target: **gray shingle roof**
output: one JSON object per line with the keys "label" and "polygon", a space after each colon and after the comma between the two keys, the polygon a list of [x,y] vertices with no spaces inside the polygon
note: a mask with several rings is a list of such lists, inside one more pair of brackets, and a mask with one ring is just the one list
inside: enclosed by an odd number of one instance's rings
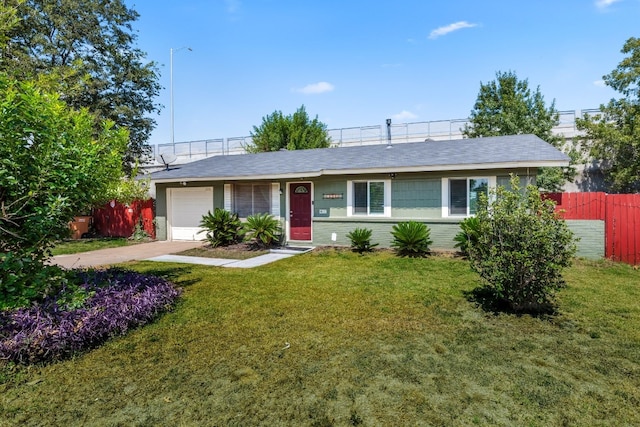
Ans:
{"label": "gray shingle roof", "polygon": [[514,135],[510,136],[394,144],[391,148],[384,144],[352,147],[273,152],[212,157],[178,166],[151,174],[151,179],[157,182],[167,182],[181,180],[209,180],[224,179],[229,180],[307,177],[327,175],[400,172],[443,171],[526,167],[567,166],[569,157],[535,135]]}

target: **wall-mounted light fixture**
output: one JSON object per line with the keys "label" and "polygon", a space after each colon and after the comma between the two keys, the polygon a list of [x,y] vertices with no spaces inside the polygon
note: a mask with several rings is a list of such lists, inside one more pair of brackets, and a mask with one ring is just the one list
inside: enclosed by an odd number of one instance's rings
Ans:
{"label": "wall-mounted light fixture", "polygon": [[396,173],[389,173],[389,176],[391,179],[395,179],[396,177]]}
{"label": "wall-mounted light fixture", "polygon": [[187,186],[187,182],[185,181],[183,181],[179,183],[183,186]]}

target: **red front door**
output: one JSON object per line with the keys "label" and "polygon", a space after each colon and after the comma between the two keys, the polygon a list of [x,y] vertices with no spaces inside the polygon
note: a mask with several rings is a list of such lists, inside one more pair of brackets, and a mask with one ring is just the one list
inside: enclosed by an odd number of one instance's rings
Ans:
{"label": "red front door", "polygon": [[312,204],[311,201],[311,183],[293,183],[289,185],[290,203],[290,211],[289,215],[290,223],[290,240],[295,240],[308,241],[312,240],[311,233]]}

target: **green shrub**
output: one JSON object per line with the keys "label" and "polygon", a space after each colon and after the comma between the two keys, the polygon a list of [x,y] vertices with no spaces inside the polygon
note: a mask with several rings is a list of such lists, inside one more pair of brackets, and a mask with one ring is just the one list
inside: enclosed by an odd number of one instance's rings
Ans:
{"label": "green shrub", "polygon": [[212,247],[227,246],[242,241],[243,235],[243,227],[236,213],[231,213],[223,209],[216,208],[213,213],[209,212],[203,216],[200,225],[204,230],[200,232],[206,232],[206,237]]}
{"label": "green shrub", "polygon": [[565,283],[562,277],[562,269],[570,265],[576,250],[575,240],[565,221],[558,217],[554,210],[554,203],[550,200],[542,200],[536,187],[530,186],[523,190],[519,186],[518,177],[512,177],[510,191],[502,187],[490,191],[490,197],[481,194],[477,215],[479,226],[477,241],[469,245],[469,257],[472,269],[478,273],[486,285],[481,290],[486,291],[498,302],[506,302],[513,311],[520,312],[529,312],[534,313],[548,311],[551,306],[554,292],[564,287]]}
{"label": "green shrub", "polygon": [[0,255],[0,311],[9,308],[25,307],[36,301],[43,299],[48,295],[67,283],[66,272],[56,265],[45,265],[46,254],[37,251],[24,251],[20,252],[8,252]]}
{"label": "green shrub", "polygon": [[145,241],[151,239],[151,235],[144,229],[142,218],[141,217],[135,225],[134,230],[132,234],[129,238],[129,240],[132,240],[138,242]]}
{"label": "green shrub", "polygon": [[457,233],[454,239],[455,243],[454,247],[458,248],[461,253],[467,257],[469,249],[470,244],[472,244],[477,241],[478,237],[479,228],[480,224],[478,218],[474,216],[464,219],[460,224],[461,231]]}
{"label": "green shrub", "polygon": [[248,217],[244,226],[247,238],[251,244],[259,248],[265,249],[268,248],[281,239],[282,235],[282,228],[279,220],[278,220],[272,215],[265,213],[259,213]]}
{"label": "green shrub", "polygon": [[351,242],[351,249],[355,252],[357,252],[361,254],[365,252],[370,252],[376,246],[378,246],[378,243],[371,244],[372,230],[358,227],[352,231],[347,234],[347,238],[349,238]]}
{"label": "green shrub", "polygon": [[430,239],[430,229],[424,224],[416,221],[400,222],[392,227],[393,240],[391,245],[396,251],[399,256],[419,257],[424,257],[429,251],[429,245],[433,243]]}

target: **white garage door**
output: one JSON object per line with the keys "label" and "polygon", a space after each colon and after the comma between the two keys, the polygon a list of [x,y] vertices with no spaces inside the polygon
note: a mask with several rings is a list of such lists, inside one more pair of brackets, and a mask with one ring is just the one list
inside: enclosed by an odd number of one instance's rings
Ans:
{"label": "white garage door", "polygon": [[170,234],[169,238],[172,240],[201,240],[205,238],[205,233],[197,234],[202,230],[199,226],[203,215],[207,214],[208,211],[213,211],[213,187],[201,187],[199,188],[179,188],[169,189],[170,209],[169,222]]}

